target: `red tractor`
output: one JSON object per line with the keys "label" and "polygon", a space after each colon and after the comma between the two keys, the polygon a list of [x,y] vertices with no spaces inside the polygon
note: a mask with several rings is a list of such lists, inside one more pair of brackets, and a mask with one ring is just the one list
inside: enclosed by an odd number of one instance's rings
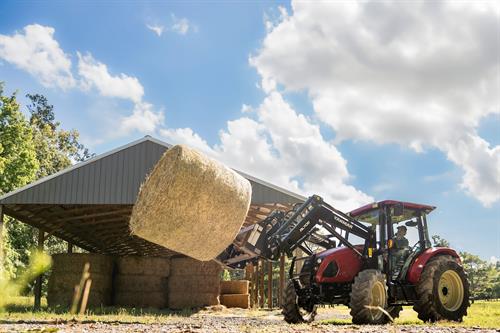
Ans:
{"label": "red tractor", "polygon": [[284,291],[283,304],[284,319],[290,323],[310,322],[314,319],[319,304],[344,304],[350,307],[353,323],[360,324],[384,324],[390,320],[388,314],[393,318],[398,317],[403,305],[412,305],[421,320],[426,321],[450,320],[461,321],[469,306],[469,285],[459,257],[455,250],[442,247],[432,248],[428,235],[427,216],[436,207],[426,205],[388,200],[364,206],[346,214],[325,203],[320,196],[312,196],[304,203],[287,212],[275,211],[260,223],[242,230],[235,241],[218,259],[228,266],[236,267],[244,262],[258,257],[276,261],[283,252],[292,258],[294,250],[301,249],[306,257],[293,258],[287,286]]}

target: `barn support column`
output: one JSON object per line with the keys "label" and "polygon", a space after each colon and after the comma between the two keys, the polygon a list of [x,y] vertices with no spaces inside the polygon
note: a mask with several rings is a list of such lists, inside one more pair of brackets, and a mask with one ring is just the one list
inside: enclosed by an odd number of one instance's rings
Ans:
{"label": "barn support column", "polygon": [[261,260],[260,267],[261,267],[260,271],[259,282],[259,306],[260,308],[264,308],[264,302],[265,298],[264,291],[264,286],[265,266],[265,261],[263,260]]}
{"label": "barn support column", "polygon": [[[41,274],[41,275],[37,277],[35,285],[34,296],[34,309],[36,310],[40,310],[41,306],[42,287],[43,279],[43,274]],[[41,229],[38,229],[38,250],[43,251],[44,247],[45,236],[45,232]]]}
{"label": "barn support column", "polygon": [[278,302],[278,306],[281,307],[282,305],[282,299],[284,291],[285,283],[285,256],[281,254],[280,261],[279,280]]}
{"label": "barn support column", "polygon": [[3,228],[4,220],[3,205],[0,205],[0,275],[3,274],[4,266],[4,254],[3,241],[4,243],[3,236]]}
{"label": "barn support column", "polygon": [[73,244],[69,242],[67,242],[67,253],[73,253]]}
{"label": "barn support column", "polygon": [[268,308],[271,309],[273,308],[273,265],[272,261],[269,261],[268,264]]}

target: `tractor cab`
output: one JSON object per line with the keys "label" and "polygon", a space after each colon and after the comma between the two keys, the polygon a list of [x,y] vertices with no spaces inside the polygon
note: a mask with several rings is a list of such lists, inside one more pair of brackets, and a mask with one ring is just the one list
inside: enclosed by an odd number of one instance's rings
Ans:
{"label": "tractor cab", "polygon": [[382,254],[379,258],[379,266],[386,273],[388,280],[405,280],[410,265],[417,256],[425,250],[431,247],[428,233],[427,222],[427,215],[435,209],[434,206],[391,200],[385,200],[364,206],[349,212],[348,215],[365,224],[370,225],[372,229],[375,229],[377,236],[377,252]]}

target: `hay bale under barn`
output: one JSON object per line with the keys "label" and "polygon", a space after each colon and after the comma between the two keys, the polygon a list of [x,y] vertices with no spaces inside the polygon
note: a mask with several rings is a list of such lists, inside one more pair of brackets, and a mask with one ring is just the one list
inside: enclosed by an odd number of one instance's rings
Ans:
{"label": "hay bale under barn", "polygon": [[165,292],[153,291],[122,291],[114,295],[114,305],[117,306],[131,307],[146,308],[165,308],[167,305],[167,295]]}
{"label": "hay bale under barn", "polygon": [[173,292],[171,291],[168,296],[168,307],[172,309],[196,308],[200,307],[209,306],[219,305],[219,295],[212,293],[202,293],[180,292]]}
{"label": "hay bale under barn", "polygon": [[220,265],[214,261],[210,261],[206,262],[187,257],[175,257],[177,258],[172,258],[170,263],[171,265],[170,276],[176,276],[180,275],[185,276],[202,275],[206,276],[215,275],[219,275],[222,269]]}
{"label": "hay bale under barn", "polygon": [[248,294],[227,294],[225,295],[221,295],[220,298],[220,303],[225,306],[229,308],[241,308],[248,309],[250,306],[250,295]]}
{"label": "hay bale under barn", "polygon": [[178,276],[171,276],[168,280],[168,289],[170,292],[187,291],[195,293],[210,293],[218,295],[220,292],[220,287],[219,285],[220,279],[219,275],[211,276],[204,276],[200,275],[196,276]]}
{"label": "hay bale under barn", "polygon": [[220,284],[220,292],[222,295],[227,294],[248,294],[249,292],[249,281],[247,280],[235,280],[231,281],[221,281]]}
{"label": "hay bale under barn", "polygon": [[115,294],[119,294],[125,292],[161,292],[166,293],[168,284],[167,277],[147,275],[117,275],[114,280],[113,284],[115,289]]}
{"label": "hay bale under barn", "polygon": [[168,149],[156,165],[141,188],[130,219],[130,227],[131,233],[152,242],[197,259],[206,261],[212,259],[222,252],[234,239],[242,226],[250,206],[251,188],[249,181],[222,164],[186,146],[179,145]]}
{"label": "hay bale under barn", "polygon": [[154,257],[126,256],[128,257],[121,257],[117,258],[116,262],[116,266],[117,274],[124,275],[142,275],[165,276],[169,276],[170,272],[170,258]]}
{"label": "hay bale under barn", "polygon": [[70,306],[74,295],[75,286],[79,284],[85,263],[89,263],[90,267],[89,271],[92,282],[89,295],[88,306],[93,307],[111,305],[112,285],[113,257],[98,254],[68,253],[63,254],[56,254],[52,256],[53,260],[53,264],[51,273],[49,277],[47,300],[49,306],[54,307],[61,306],[66,307]]}

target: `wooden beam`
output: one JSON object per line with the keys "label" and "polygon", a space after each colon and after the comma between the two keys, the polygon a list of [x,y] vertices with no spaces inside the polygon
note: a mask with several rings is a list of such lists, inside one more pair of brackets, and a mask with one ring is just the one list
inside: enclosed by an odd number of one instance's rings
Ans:
{"label": "wooden beam", "polygon": [[[35,310],[40,310],[41,306],[42,287],[43,279],[43,274],[42,274],[36,278],[36,281],[34,293],[34,306]],[[38,250],[43,251],[44,247],[45,235],[45,231],[44,233],[43,229],[39,229],[38,232]]]}
{"label": "wooden beam", "polygon": [[259,265],[259,261],[257,261],[255,266],[255,270],[253,280],[253,284],[252,282],[253,288],[253,307],[258,308],[259,303],[258,293],[259,295],[259,277],[261,266]]}
{"label": "wooden beam", "polygon": [[268,261],[268,308],[271,309],[273,308],[273,265],[272,261]]}
{"label": "wooden beam", "polygon": [[67,242],[67,253],[73,253],[73,244],[71,242]]}
{"label": "wooden beam", "polygon": [[259,288],[259,295],[260,297],[259,302],[259,306],[260,308],[264,308],[264,301],[265,297],[264,292],[264,276],[265,274],[264,261],[261,261],[261,269]]}
{"label": "wooden beam", "polygon": [[280,307],[283,305],[283,296],[285,285],[285,256],[283,255],[281,255],[280,259],[280,263],[279,282],[279,286],[278,303]]}

